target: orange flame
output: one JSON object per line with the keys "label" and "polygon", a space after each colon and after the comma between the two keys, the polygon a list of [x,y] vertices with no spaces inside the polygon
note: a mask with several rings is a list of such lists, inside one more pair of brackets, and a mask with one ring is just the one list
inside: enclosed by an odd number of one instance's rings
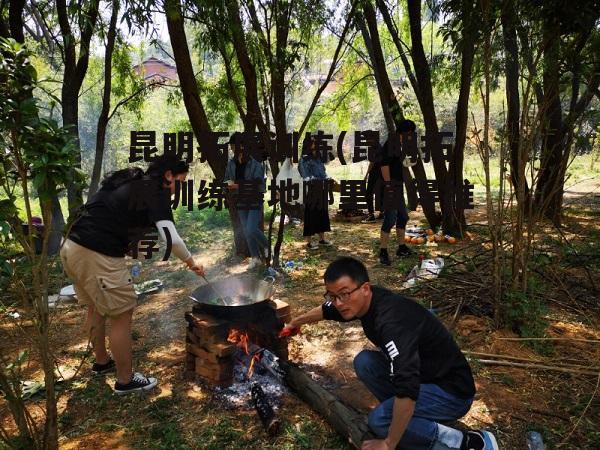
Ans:
{"label": "orange flame", "polygon": [[254,363],[260,360],[260,356],[258,354],[254,354],[252,358],[250,364],[247,374],[247,378],[249,379],[252,377],[254,369]]}
{"label": "orange flame", "polygon": [[249,355],[249,347],[248,349],[249,339],[248,334],[232,328],[229,332],[227,340],[228,342],[233,343],[244,350],[247,355]]}
{"label": "orange flame", "polygon": [[[242,349],[243,349],[246,355],[250,355],[249,348],[249,337],[247,333],[234,329],[230,329],[228,336],[227,341],[235,344]],[[258,354],[254,354],[251,359],[249,367],[247,373],[247,378],[249,379],[253,376],[255,362],[259,361],[261,359]]]}

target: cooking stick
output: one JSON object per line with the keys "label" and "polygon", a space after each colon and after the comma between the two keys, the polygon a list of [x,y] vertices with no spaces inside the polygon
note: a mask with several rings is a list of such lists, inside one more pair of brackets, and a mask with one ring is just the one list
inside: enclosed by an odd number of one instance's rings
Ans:
{"label": "cooking stick", "polygon": [[202,275],[202,277],[208,286],[214,291],[218,298],[220,298],[223,305],[228,306],[229,306],[225,299],[225,297],[218,291],[216,289],[212,283],[205,277],[207,276]]}

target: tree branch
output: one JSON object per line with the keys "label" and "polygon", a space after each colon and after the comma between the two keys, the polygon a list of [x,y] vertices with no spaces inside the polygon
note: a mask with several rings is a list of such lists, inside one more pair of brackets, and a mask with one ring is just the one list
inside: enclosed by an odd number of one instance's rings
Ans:
{"label": "tree branch", "polygon": [[317,91],[313,99],[299,130],[299,135],[302,136],[305,128],[322,94],[332,78],[339,60],[340,52],[345,41],[345,37],[354,18],[356,3],[354,0],[349,13],[336,48],[333,59],[326,77],[324,81]]}

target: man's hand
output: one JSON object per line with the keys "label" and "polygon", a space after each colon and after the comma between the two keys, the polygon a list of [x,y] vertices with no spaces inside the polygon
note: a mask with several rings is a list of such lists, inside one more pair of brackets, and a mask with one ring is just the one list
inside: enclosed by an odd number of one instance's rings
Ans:
{"label": "man's hand", "polygon": [[368,440],[363,442],[362,446],[362,450],[392,450],[392,449],[388,444],[386,440],[376,439],[378,440]]}
{"label": "man's hand", "polygon": [[236,183],[230,183],[232,184],[228,184],[227,186],[229,190],[233,190],[238,189],[239,185]]}
{"label": "man's hand", "polygon": [[287,325],[279,332],[278,337],[280,338],[293,336],[299,334],[301,330],[299,326],[292,326],[291,323]]}

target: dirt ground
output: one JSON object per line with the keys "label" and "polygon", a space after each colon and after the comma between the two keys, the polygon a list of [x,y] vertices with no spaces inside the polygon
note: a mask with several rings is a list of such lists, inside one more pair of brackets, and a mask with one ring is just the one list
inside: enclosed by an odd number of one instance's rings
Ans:
{"label": "dirt ground", "polygon": [[[210,387],[184,380],[185,328],[184,313],[192,308],[187,295],[202,282],[175,261],[144,264],[144,275],[147,279],[160,278],[166,286],[161,292],[142,299],[134,315],[134,357],[136,369],[160,378],[159,388],[146,395],[122,398],[112,395],[113,376],[89,378],[90,357],[85,361],[79,373],[71,378],[86,352],[87,340],[82,328],[84,310],[76,304],[60,308],[53,314],[53,342],[60,369],[67,381],[60,383],[59,420],[61,449],[133,448],[272,449],[341,449],[349,447],[320,417],[293,395],[287,395],[278,413],[284,425],[281,433],[275,438],[267,438],[254,412],[230,409],[216,400]],[[600,396],[597,376],[506,366],[486,365],[471,357],[478,392],[472,408],[457,426],[489,429],[495,433],[502,449],[525,449],[527,430],[539,430],[550,448],[559,448],[600,449]],[[477,298],[464,302],[454,321],[456,299],[450,298],[452,279],[436,281],[437,291],[416,292],[415,297],[425,304],[451,311],[441,317],[453,330],[462,349],[466,351],[502,355],[534,360],[546,365],[565,363],[598,368],[600,364],[600,334],[596,312],[578,307],[567,308],[550,301],[547,314],[547,336],[563,340],[547,341],[546,354],[535,351],[526,341],[506,340],[518,336],[509,330],[494,330],[492,320],[477,307]],[[289,303],[295,315],[322,303],[322,275],[328,263],[340,255],[351,255],[362,259],[368,267],[373,283],[398,290],[418,256],[406,262],[394,261],[390,268],[378,265],[376,253],[379,223],[369,224],[342,222],[334,219],[329,237],[335,243],[333,247],[308,253],[301,238],[302,226],[290,227],[283,248],[283,260],[303,261],[302,267],[278,282],[275,297]],[[320,375],[322,383],[348,404],[366,413],[377,402],[356,379],[352,366],[353,356],[368,345],[358,322],[343,324],[323,322],[303,328],[303,333],[291,341],[291,358]],[[564,233],[569,240],[585,242],[600,231],[597,224],[600,196],[594,184],[567,192],[568,214]],[[245,270],[245,262],[235,262],[230,256],[231,241],[227,237],[206,246],[196,255],[208,269],[208,279],[217,279]],[[8,354],[16,354],[21,350],[31,350],[31,322],[4,320],[0,321],[0,341]],[[485,238],[480,227],[473,227],[471,237],[453,246],[442,244],[429,254],[443,256],[463,248],[465,256],[481,246]],[[25,379],[40,379],[35,353],[31,353],[23,374]],[[33,416],[41,417],[42,397],[36,396],[29,402]],[[481,223],[485,219],[483,208],[469,212],[468,223]],[[0,418],[6,426],[12,426],[6,404],[0,398]],[[418,225],[423,215],[413,211],[409,225]],[[558,301],[571,306],[567,294],[558,293]],[[567,283],[586,277],[578,271]],[[598,269],[591,267],[591,273],[598,284]],[[544,237],[557,235],[548,229]],[[485,300],[485,290],[478,295]]]}

